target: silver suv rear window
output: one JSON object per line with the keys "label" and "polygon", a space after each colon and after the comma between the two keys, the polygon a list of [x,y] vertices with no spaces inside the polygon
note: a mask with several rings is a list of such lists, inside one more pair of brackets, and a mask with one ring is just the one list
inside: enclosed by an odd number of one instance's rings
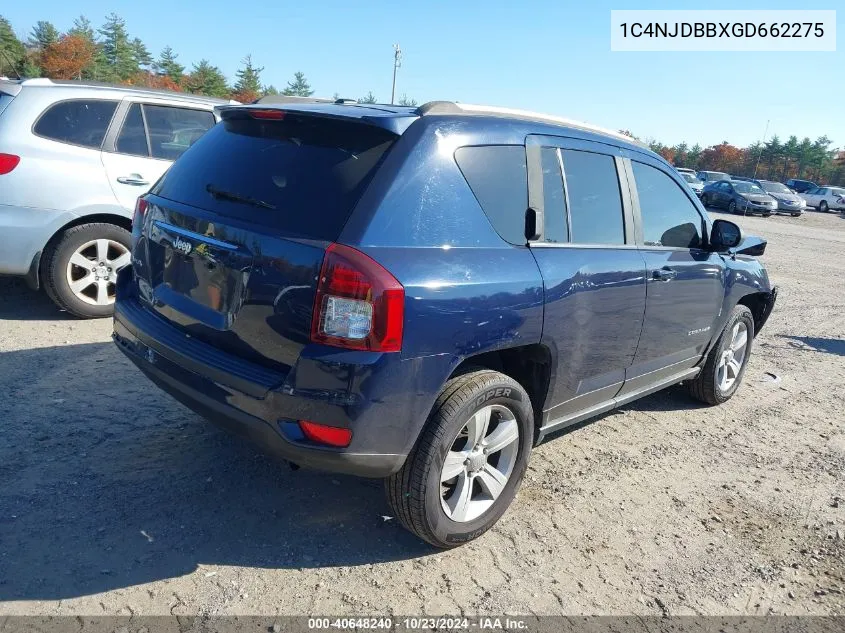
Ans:
{"label": "silver suv rear window", "polygon": [[0,115],[5,110],[14,98],[13,96],[4,93],[0,93]]}

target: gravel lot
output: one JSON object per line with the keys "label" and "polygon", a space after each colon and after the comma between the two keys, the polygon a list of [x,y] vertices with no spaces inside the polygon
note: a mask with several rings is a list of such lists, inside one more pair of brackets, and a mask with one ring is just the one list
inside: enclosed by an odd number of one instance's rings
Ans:
{"label": "gravel lot", "polygon": [[739,218],[745,230],[770,239],[765,262],[781,293],[774,314],[756,342],[744,385],[729,404],[703,409],[673,387],[538,446],[516,502],[495,529],[473,544],[448,552],[434,551],[389,519],[380,482],[289,469],[259,454],[252,446],[212,427],[150,385],[112,345],[110,320],[77,321],[58,311],[46,298],[11,280],[0,281],[0,466],[0,615],[19,614],[425,614],[492,613],[547,614],[845,614],[845,218],[808,212],[804,217]]}

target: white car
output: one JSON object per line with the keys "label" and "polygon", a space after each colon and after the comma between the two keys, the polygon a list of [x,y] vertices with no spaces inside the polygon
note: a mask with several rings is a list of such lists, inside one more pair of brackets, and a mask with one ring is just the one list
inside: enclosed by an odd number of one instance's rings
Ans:
{"label": "white car", "polygon": [[131,261],[129,252],[131,219],[137,197],[148,191],[174,160],[219,120],[214,107],[228,102],[194,95],[117,86],[92,85],[82,82],[33,79],[21,81],[0,81],[0,275],[23,275],[34,289],[42,287],[60,307],[79,317],[103,317],[112,314],[117,271]]}
{"label": "white car", "polygon": [[806,200],[808,207],[817,208],[820,212],[835,211],[845,211],[845,188],[839,187],[824,186],[813,188],[800,195]]}

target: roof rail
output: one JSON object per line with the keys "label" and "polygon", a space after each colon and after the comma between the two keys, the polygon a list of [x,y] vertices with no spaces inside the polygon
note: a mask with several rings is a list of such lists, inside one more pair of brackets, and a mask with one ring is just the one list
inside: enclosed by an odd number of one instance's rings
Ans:
{"label": "roof rail", "polygon": [[547,114],[517,109],[493,106],[467,104],[448,101],[433,101],[428,102],[417,108],[416,113],[420,116],[450,114],[480,114],[501,115],[541,122],[557,123],[583,130],[602,134],[640,146],[647,147],[644,143],[619,132],[588,123]]}
{"label": "roof rail", "polygon": [[221,103],[240,103],[232,100],[186,92],[126,84],[120,84],[88,80],[37,78],[21,80],[20,85],[25,86],[75,86],[85,88],[103,88],[163,95],[171,97]]}

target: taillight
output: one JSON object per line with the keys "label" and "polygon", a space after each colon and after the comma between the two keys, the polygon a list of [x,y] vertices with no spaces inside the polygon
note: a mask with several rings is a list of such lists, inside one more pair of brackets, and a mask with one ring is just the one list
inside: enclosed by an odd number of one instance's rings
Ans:
{"label": "taillight", "polygon": [[363,253],[347,246],[331,243],[325,254],[317,287],[312,322],[311,340],[317,343],[350,349],[386,352],[401,351],[404,314],[404,288],[385,268]]}
{"label": "taillight", "polygon": [[136,227],[140,227],[143,223],[144,216],[149,205],[148,201],[144,197],[139,197],[136,202],[136,204],[133,216],[132,223],[133,228]]}
{"label": "taillight", "polygon": [[4,175],[9,173],[15,169],[20,162],[20,157],[16,155],[0,153],[0,175]]}
{"label": "taillight", "polygon": [[318,443],[335,447],[344,448],[350,444],[352,436],[352,431],[346,428],[334,427],[300,419],[298,423],[303,433],[308,440]]}

